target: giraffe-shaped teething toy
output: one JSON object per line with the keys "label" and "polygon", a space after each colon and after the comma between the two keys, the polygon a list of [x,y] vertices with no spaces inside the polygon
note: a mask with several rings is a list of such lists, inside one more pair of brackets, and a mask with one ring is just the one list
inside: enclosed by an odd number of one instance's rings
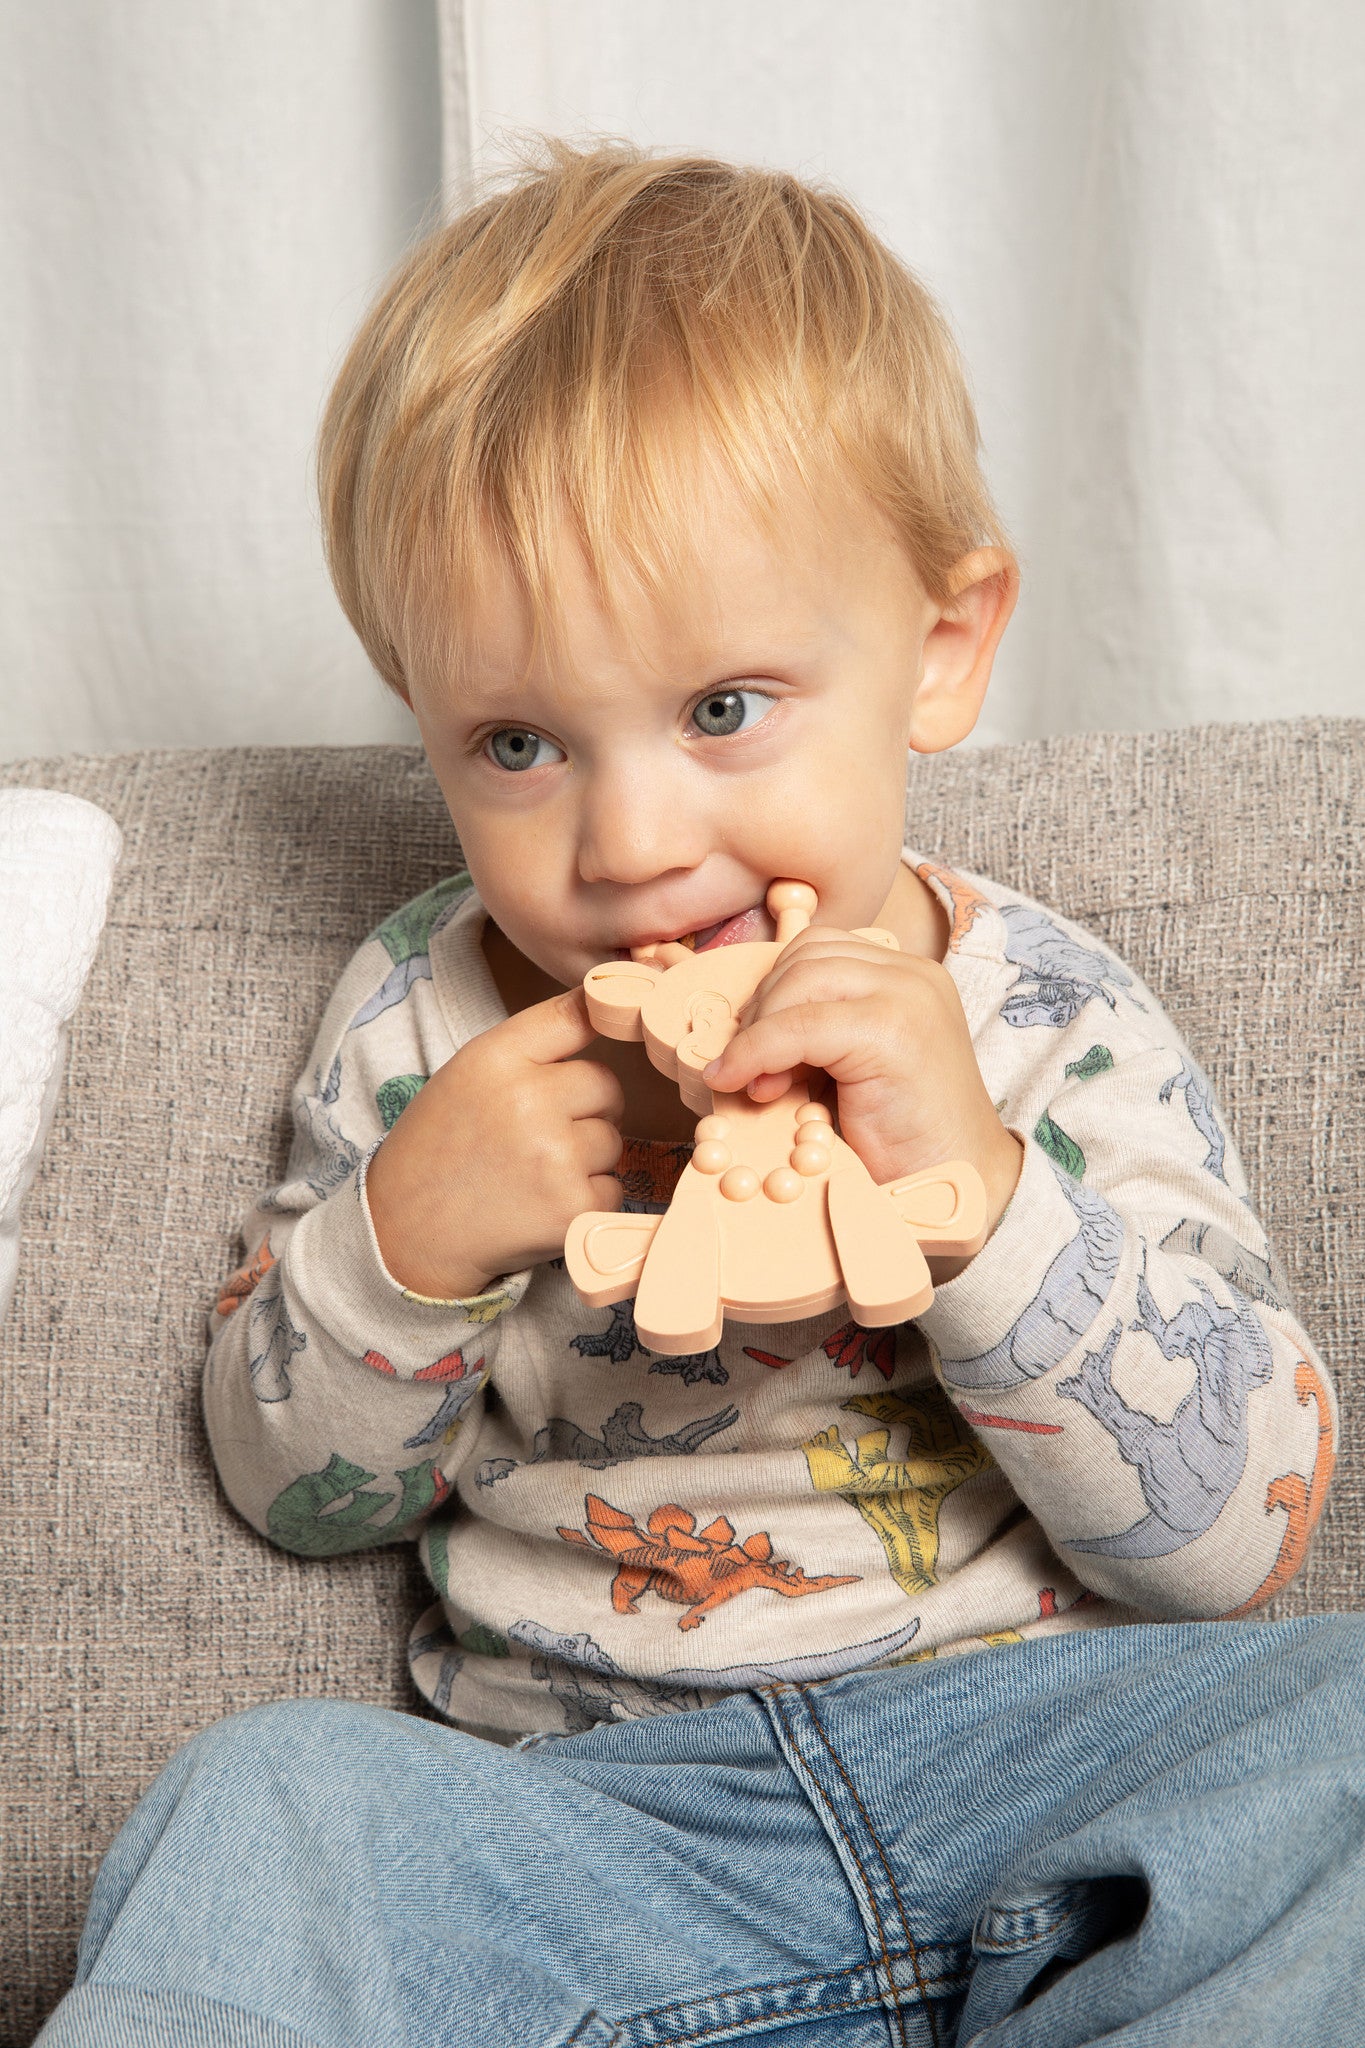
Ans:
{"label": "giraffe-shaped teething toy", "polygon": [[[708,1350],[719,1341],[725,1315],[743,1323],[784,1322],[820,1313],[846,1300],[855,1319],[868,1328],[890,1325],[923,1313],[934,1295],[922,1246],[945,1256],[971,1255],[985,1239],[986,1196],[978,1173],[967,1161],[951,1161],[880,1186],[834,1128],[831,1112],[800,1080],[770,1103],[710,1089],[699,1076],[739,1029],[739,1013],[795,934],[808,926],[818,898],[807,883],[783,879],[770,884],[765,903],[777,926],[776,941],[739,943],[699,954],[674,941],[593,967],[583,980],[590,1020],[603,1037],[644,1041],[651,1063],[677,1081],[684,1104],[698,1112],[694,1150],[663,1216],[583,1211],[571,1224],[565,1246],[566,1272],[588,1306],[605,1306],[634,1295],[634,1322],[642,1344],[666,1356]],[[874,926],[852,935],[896,950],[894,934]]]}

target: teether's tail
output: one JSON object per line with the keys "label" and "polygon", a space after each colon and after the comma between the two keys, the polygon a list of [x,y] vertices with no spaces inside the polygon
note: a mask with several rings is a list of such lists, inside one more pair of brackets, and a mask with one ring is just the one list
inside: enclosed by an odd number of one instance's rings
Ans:
{"label": "teether's tail", "polygon": [[810,884],[794,880],[777,880],[770,884],[765,896],[765,906],[775,922],[777,943],[784,947],[811,923],[818,901],[817,892]]}

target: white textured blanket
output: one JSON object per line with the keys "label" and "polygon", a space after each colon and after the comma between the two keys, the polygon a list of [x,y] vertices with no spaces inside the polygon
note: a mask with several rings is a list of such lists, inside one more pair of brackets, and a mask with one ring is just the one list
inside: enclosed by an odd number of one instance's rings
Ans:
{"label": "white textured blanket", "polygon": [[8,1306],[17,1262],[20,1206],[35,1173],[55,1107],[63,1069],[67,1026],[86,982],[106,915],[110,886],[122,843],[117,824],[99,807],[74,796],[47,790],[0,789],[0,1317]]}

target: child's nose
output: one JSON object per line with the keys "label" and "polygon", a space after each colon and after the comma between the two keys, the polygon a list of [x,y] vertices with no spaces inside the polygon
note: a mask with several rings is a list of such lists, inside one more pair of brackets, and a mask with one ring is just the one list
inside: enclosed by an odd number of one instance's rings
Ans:
{"label": "child's nose", "polygon": [[580,828],[579,870],[583,881],[639,885],[678,869],[692,869],[704,859],[709,843],[706,824],[682,791],[662,786],[660,779],[640,769],[635,774],[615,777],[610,786],[594,792],[585,803]]}

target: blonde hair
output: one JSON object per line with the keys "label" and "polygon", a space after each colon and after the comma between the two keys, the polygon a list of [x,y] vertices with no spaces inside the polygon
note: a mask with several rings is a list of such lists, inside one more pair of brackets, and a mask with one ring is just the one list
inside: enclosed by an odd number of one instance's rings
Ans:
{"label": "blonde hair", "polygon": [[412,247],[365,318],[332,389],[322,422],[317,468],[326,557],[341,603],[382,677],[401,693],[422,662],[449,660],[461,612],[478,598],[491,541],[532,607],[537,641],[559,629],[553,582],[557,535],[567,514],[608,604],[619,559],[656,599],[689,541],[688,458],[704,448],[718,454],[753,515],[771,531],[792,466],[814,494],[836,469],[884,514],[932,599],[947,599],[952,564],[976,546],[1006,543],[979,469],[977,423],[956,346],[929,293],[841,195],[784,173],[689,155],[657,156],[617,139],[579,149],[556,137],[533,136],[510,180]]}

